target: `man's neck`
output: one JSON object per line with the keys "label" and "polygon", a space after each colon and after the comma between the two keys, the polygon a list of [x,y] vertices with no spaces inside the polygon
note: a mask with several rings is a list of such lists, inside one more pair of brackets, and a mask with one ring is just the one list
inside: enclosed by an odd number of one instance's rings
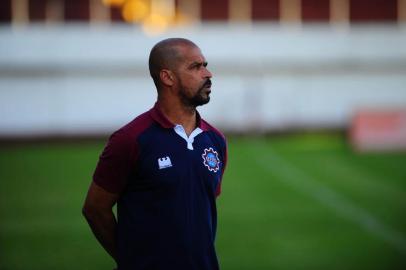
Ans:
{"label": "man's neck", "polygon": [[182,104],[176,100],[162,99],[158,99],[158,105],[160,109],[167,119],[171,121],[172,123],[182,125],[185,130],[188,137],[196,127],[197,123],[196,122],[196,109],[191,107],[187,107]]}

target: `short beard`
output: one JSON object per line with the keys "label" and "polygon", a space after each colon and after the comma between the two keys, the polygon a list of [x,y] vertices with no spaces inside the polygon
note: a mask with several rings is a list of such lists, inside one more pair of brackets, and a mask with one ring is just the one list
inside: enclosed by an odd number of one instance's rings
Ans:
{"label": "short beard", "polygon": [[180,97],[183,104],[188,107],[195,108],[198,106],[201,106],[206,104],[210,101],[210,97],[208,94],[206,98],[203,93],[203,92],[205,88],[205,84],[201,86],[196,94],[192,97],[187,97],[185,94],[185,92],[183,86],[180,92]]}

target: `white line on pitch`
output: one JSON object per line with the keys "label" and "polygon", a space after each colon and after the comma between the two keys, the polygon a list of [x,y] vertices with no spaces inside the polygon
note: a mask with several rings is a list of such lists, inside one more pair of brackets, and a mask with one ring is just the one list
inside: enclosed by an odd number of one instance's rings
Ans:
{"label": "white line on pitch", "polygon": [[[375,236],[388,243],[400,251],[401,253],[406,254],[406,238],[400,233],[381,222],[367,211],[355,205],[350,201],[332,189],[322,185],[304,172],[273,152],[268,148],[266,156],[260,156],[256,155],[257,159],[256,160],[263,168],[272,173],[280,175],[280,180],[299,191],[306,194],[316,200],[337,212],[340,216],[357,224]],[[272,169],[268,164],[273,164]],[[258,147],[262,148],[264,147],[258,144]]]}

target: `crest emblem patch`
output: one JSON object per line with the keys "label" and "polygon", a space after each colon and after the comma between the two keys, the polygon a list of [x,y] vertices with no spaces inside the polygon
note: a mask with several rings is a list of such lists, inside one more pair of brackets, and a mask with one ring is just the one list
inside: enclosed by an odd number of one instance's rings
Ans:
{"label": "crest emblem patch", "polygon": [[209,171],[216,172],[220,169],[219,168],[220,161],[218,157],[218,153],[212,148],[211,147],[209,148],[204,149],[204,153],[202,155],[203,160],[203,164],[207,167]]}

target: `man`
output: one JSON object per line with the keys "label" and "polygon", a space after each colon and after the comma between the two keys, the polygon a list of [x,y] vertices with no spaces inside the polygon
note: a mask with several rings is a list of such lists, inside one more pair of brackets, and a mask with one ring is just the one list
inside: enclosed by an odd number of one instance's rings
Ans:
{"label": "man", "polygon": [[[117,263],[119,270],[130,269],[137,270],[186,269],[213,270],[219,268],[214,246],[217,218],[215,198],[220,194],[220,186],[227,159],[226,141],[222,134],[202,119],[196,111],[196,107],[208,103],[210,99],[212,73],[207,68],[207,63],[199,48],[192,42],[186,39],[174,38],[164,40],[156,44],[151,51],[149,59],[149,70],[158,91],[158,100],[152,109],[142,114],[112,134],[100,158],[82,210],[96,238]],[[111,208],[117,203],[117,222]]]}

